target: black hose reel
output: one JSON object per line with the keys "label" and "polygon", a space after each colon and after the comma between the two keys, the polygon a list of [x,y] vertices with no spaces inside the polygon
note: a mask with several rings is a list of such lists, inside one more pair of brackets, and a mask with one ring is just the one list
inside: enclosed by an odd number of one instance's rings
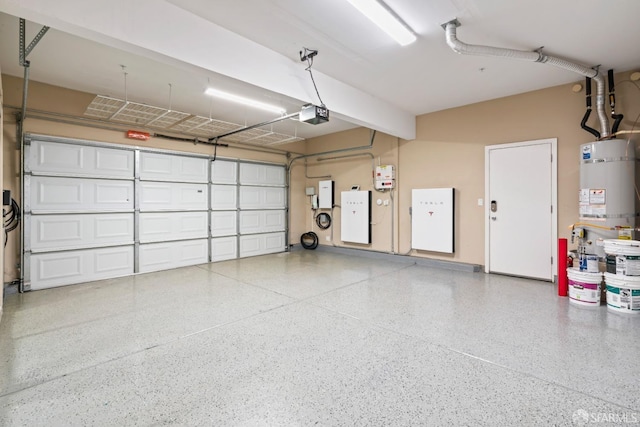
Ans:
{"label": "black hose reel", "polygon": [[327,213],[323,212],[318,214],[315,218],[316,223],[319,228],[324,230],[329,228],[331,225],[331,220],[332,222],[331,216]]}
{"label": "black hose reel", "polygon": [[300,242],[303,248],[305,249],[312,250],[317,248],[319,243],[319,240],[317,234],[312,231],[311,231],[304,233],[301,235]]}

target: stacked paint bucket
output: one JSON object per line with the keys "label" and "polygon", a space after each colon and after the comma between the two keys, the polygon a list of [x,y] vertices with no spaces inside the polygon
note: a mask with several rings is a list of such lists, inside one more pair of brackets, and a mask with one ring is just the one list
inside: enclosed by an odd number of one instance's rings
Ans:
{"label": "stacked paint bucket", "polygon": [[568,284],[568,294],[570,299],[570,303],[585,307],[599,307],[601,302],[601,297],[603,280],[603,276],[599,269],[598,256],[581,253],[579,257],[579,267],[567,268]]}
{"label": "stacked paint bucket", "polygon": [[640,315],[640,241],[630,240],[611,239],[604,241],[604,248],[606,256],[606,271],[604,275],[606,287],[606,300],[608,310],[620,313]]}

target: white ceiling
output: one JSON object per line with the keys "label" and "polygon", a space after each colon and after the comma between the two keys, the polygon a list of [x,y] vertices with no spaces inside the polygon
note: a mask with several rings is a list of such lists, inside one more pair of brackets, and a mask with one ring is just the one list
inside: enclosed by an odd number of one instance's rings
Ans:
{"label": "white ceiling", "polygon": [[27,44],[44,24],[52,27],[30,55],[32,80],[123,99],[125,95],[122,65],[126,65],[128,100],[168,108],[194,114],[247,125],[270,119],[274,116],[206,97],[203,92],[207,84],[282,106],[295,113],[306,102],[320,103],[298,53],[304,46],[320,51],[312,66],[321,97],[333,114],[329,123],[314,126],[290,120],[272,126],[275,131],[308,138],[362,125],[408,139],[415,135],[415,116],[421,114],[580,80],[581,76],[548,65],[454,54],[446,45],[441,24],[457,17],[462,24],[457,33],[462,42],[528,50],[544,47],[545,53],[588,65],[624,71],[640,67],[640,0],[595,0],[569,1],[547,0],[389,0],[385,2],[417,33],[418,42],[402,48],[360,15],[344,0],[110,0],[0,0],[0,61],[3,73],[22,76],[22,69],[18,63],[18,17],[27,18]]}

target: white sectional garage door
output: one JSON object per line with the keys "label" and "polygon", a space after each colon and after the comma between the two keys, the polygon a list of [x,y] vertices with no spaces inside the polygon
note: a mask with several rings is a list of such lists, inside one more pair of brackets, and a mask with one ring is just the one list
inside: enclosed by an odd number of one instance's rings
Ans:
{"label": "white sectional garage door", "polygon": [[211,162],[211,188],[210,204],[211,244],[210,250],[212,262],[238,258],[238,223],[238,161],[216,160]]}
{"label": "white sectional garage door", "polygon": [[43,140],[35,140],[25,147],[24,208],[25,281],[35,290],[55,286],[134,274],[134,152],[103,147],[68,144]]}
{"label": "white sectional garage door", "polygon": [[216,160],[211,164],[211,211],[210,215],[211,231],[211,253],[212,261],[252,256],[285,251],[286,207],[285,168],[282,166],[238,161]]}
{"label": "white sectional garage door", "polygon": [[285,166],[226,159],[212,160],[208,157],[38,135],[27,135],[25,140],[24,263],[23,281],[26,290],[32,290],[223,260],[285,251],[286,211]]}
{"label": "white sectional garage door", "polygon": [[285,168],[281,166],[250,163],[239,163],[239,170],[239,257],[245,257],[285,251],[286,208]]}
{"label": "white sectional garage door", "polygon": [[208,247],[208,159],[172,154],[165,154],[150,152],[140,152],[139,217],[139,245],[138,272],[148,272],[209,262]]}

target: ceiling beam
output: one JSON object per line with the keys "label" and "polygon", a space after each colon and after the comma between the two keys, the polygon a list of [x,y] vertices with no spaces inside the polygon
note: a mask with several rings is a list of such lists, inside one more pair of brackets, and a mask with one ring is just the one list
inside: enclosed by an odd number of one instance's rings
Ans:
{"label": "ceiling beam", "polygon": [[[306,64],[280,54],[163,0],[55,0],[0,0],[0,11],[45,25],[71,34],[157,60],[169,64],[175,61],[207,70],[280,94],[297,99],[304,103],[319,103],[308,74],[305,70]],[[366,127],[408,140],[415,139],[416,119],[414,115],[365,92],[315,70],[314,75],[322,96],[333,116]],[[298,52],[292,52],[292,57],[297,57]]]}

